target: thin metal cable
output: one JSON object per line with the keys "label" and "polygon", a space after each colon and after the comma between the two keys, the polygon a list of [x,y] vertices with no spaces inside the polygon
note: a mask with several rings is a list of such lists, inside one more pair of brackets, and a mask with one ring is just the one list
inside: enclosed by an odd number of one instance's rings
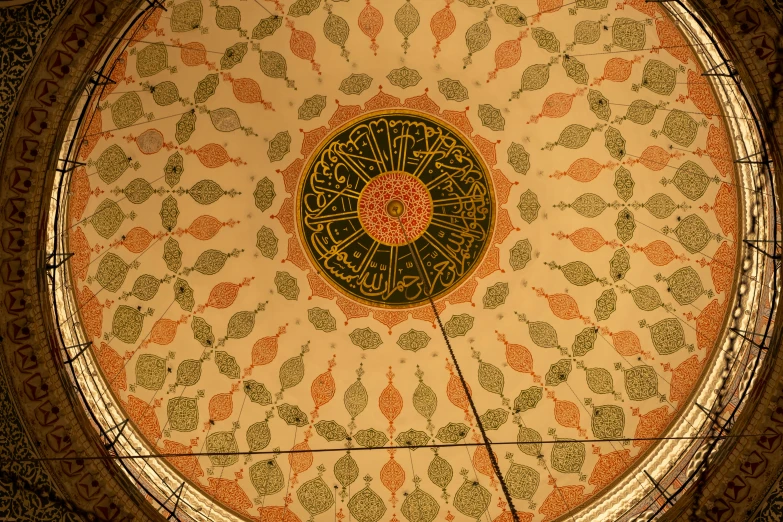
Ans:
{"label": "thin metal cable", "polygon": [[[520,522],[518,515],[506,483],[503,477],[496,457],[493,452],[490,441],[487,435],[474,402],[472,398],[466,381],[458,363],[433,299],[432,298],[429,291],[424,290],[435,317],[440,331],[444,340],[458,376],[483,440],[484,444],[486,450],[493,469],[499,481],[513,518],[514,522]],[[397,220],[402,232],[406,243],[409,249],[420,278],[425,281],[424,273],[417,257],[414,252],[413,247],[408,238],[407,233],[400,216],[397,216]]]}

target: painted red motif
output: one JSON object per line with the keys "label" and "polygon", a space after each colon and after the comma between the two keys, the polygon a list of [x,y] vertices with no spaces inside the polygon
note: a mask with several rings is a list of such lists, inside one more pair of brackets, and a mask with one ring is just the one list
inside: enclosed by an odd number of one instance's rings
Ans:
{"label": "painted red motif", "polygon": [[370,0],[366,0],[366,6],[361,12],[358,19],[358,24],[360,29],[371,41],[370,49],[377,55],[377,51],[379,47],[375,41],[383,26],[383,17],[379,10],[372,6]]}
{"label": "painted red motif", "polygon": [[[433,204],[426,186],[417,178],[406,173],[390,172],[373,178],[365,187],[360,194],[358,206],[359,218],[365,231],[376,240],[387,245],[401,246],[420,237],[429,225],[433,211]],[[402,229],[397,219],[390,211],[389,205],[393,200],[402,205],[402,213],[399,218],[402,223]]]}
{"label": "painted red motif", "polygon": [[446,4],[444,8],[434,14],[430,21],[430,26],[432,33],[435,38],[436,42],[435,46],[433,47],[434,57],[441,51],[441,43],[453,33],[456,27],[456,19],[451,10],[451,5],[454,0],[445,0]]}

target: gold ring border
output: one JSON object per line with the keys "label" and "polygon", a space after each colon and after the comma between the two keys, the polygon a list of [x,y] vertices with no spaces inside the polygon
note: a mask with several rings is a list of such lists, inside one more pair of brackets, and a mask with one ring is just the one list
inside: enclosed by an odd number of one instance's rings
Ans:
{"label": "gold ring border", "polygon": [[[302,171],[295,195],[295,219],[297,223],[298,241],[316,273],[329,283],[330,287],[345,297],[368,307],[393,310],[400,310],[416,308],[426,305],[429,298],[436,300],[442,298],[456,290],[468,279],[482,263],[491,244],[496,223],[496,211],[497,202],[491,176],[491,170],[487,167],[484,157],[475,147],[471,140],[455,127],[439,117],[436,121],[431,114],[409,109],[396,108],[371,111],[346,122],[328,133],[311,153]],[[324,272],[318,269],[319,265],[315,260],[309,248],[304,242],[304,234],[300,217],[302,188],[314,161],[318,157],[325,147],[335,135],[354,125],[382,115],[406,115],[415,116],[445,128],[464,140],[465,146],[474,154],[484,171],[490,193],[492,213],[489,227],[492,232],[472,267],[462,276],[458,282],[438,293],[408,305],[392,305],[366,300],[349,293],[339,286]]]}

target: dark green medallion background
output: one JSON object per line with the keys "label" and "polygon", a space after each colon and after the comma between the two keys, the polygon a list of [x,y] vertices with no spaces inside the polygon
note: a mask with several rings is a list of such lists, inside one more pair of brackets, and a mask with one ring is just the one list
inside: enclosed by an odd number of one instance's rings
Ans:
{"label": "dark green medallion background", "polygon": [[[413,111],[392,110],[374,112],[353,120],[332,132],[312,155],[301,179],[297,201],[297,219],[303,247],[321,275],[343,294],[362,303],[380,307],[411,307],[426,303],[428,296],[438,298],[458,287],[480,263],[492,237],[496,210],[491,181],[487,167],[468,139],[444,121]],[[422,219],[428,219],[421,228],[408,235],[409,244],[392,239],[400,237],[399,223],[359,205],[363,191],[372,180],[381,176],[374,184],[407,176],[393,176],[388,173],[403,173],[415,178],[412,182],[425,187],[431,201],[419,204],[430,209],[430,216],[402,216],[413,230]]]}

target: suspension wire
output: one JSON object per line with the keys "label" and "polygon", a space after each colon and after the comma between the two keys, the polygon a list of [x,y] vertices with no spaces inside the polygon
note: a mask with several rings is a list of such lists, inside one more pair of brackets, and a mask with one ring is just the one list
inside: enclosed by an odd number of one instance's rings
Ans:
{"label": "suspension wire", "polygon": [[[106,460],[147,460],[165,458],[192,457],[231,456],[272,456],[305,453],[323,453],[344,452],[346,448],[329,448],[245,451],[227,452],[182,452],[160,453],[144,455],[119,455],[115,454],[87,456],[31,457],[25,457],[6,459],[0,459],[0,464],[15,463]],[[716,440],[757,438],[765,437],[765,434],[746,434],[742,433],[734,435],[725,433],[716,435],[704,435],[669,437],[613,438],[603,439],[583,439],[583,443],[609,443],[616,442],[620,443],[641,442]],[[464,442],[462,443],[411,445],[400,446],[398,448],[415,450],[420,448],[441,449],[468,447],[486,447],[487,443],[483,442]],[[502,446],[515,445],[519,446],[536,445],[551,445],[562,441],[552,439],[537,441],[488,441],[489,445]],[[389,446],[378,446],[374,447],[354,447],[349,450],[358,452],[388,450]]]}
{"label": "suspension wire", "polygon": [[[493,469],[499,481],[513,518],[514,522],[520,522],[518,514],[515,507],[508,487],[503,477],[496,457],[494,453],[477,409],[473,400],[467,383],[463,375],[447,335],[431,293],[425,286],[425,294],[428,300],[449,353],[462,387],[464,393],[470,406],[483,440],[483,445],[486,450]],[[413,260],[422,282],[426,282],[424,272],[414,251],[414,247],[408,237],[407,232],[401,220],[401,215],[396,217]]]}

